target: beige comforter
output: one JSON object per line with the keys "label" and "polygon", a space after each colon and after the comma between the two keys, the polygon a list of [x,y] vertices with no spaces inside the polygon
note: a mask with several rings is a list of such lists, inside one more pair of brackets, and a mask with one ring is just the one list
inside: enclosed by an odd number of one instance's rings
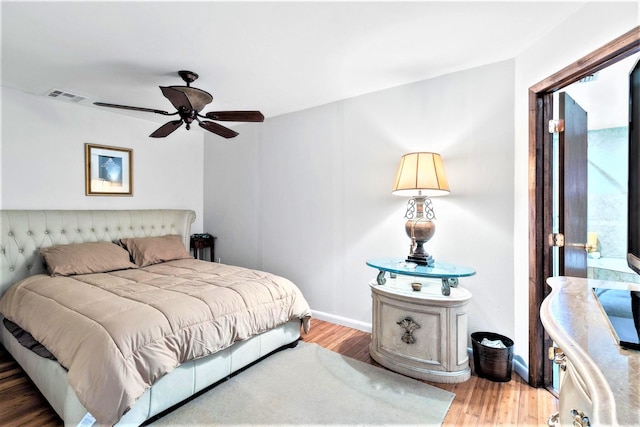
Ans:
{"label": "beige comforter", "polygon": [[298,288],[288,280],[268,273],[232,266],[190,259],[183,259],[131,270],[66,277],[32,276],[13,286],[0,301],[0,313],[29,332],[55,355],[58,360],[68,371],[68,380],[81,402],[100,424],[110,425],[115,423],[153,383],[185,361],[208,355],[254,335],[283,324],[292,319],[302,319],[305,331],[309,328],[310,308]]}

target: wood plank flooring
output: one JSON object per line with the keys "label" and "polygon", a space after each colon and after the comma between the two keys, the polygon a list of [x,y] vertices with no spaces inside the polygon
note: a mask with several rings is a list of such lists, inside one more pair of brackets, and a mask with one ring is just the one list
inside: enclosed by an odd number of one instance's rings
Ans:
{"label": "wood plank flooring", "polygon": [[[458,384],[429,384],[453,392],[456,396],[442,426],[546,426],[548,416],[557,410],[557,400],[548,391],[531,387],[514,373],[509,383],[497,383],[471,375],[471,380]],[[0,426],[61,426],[62,422],[21,369],[1,345],[0,347]],[[304,341],[312,342],[349,357],[378,366],[370,357],[369,352],[370,334],[346,327],[313,319],[310,333],[302,336]]]}
{"label": "wood plank flooring", "polygon": [[[545,389],[538,389],[531,387],[517,374],[513,373],[511,382],[497,383],[472,375],[469,381],[457,384],[443,384],[424,382],[456,394],[454,400],[442,426],[546,426],[549,415],[557,411],[557,399]],[[310,333],[303,336],[304,341],[312,342],[339,353],[376,366],[380,366],[369,355],[370,334],[346,327],[313,319]]]}

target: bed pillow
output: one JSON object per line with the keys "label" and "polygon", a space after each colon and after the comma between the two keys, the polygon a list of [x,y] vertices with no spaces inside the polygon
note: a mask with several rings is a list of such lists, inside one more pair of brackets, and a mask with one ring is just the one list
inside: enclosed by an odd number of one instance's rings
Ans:
{"label": "bed pillow", "polygon": [[137,268],[136,264],[131,263],[128,252],[118,245],[111,242],[86,242],[84,243],[57,245],[40,249],[40,253],[43,257],[47,266],[48,271],[51,276],[65,276],[81,274],[99,273],[133,268]]}
{"label": "bed pillow", "polygon": [[125,238],[120,240],[121,244],[127,249],[136,265],[142,267],[167,261],[179,259],[193,258],[184,246],[182,237],[178,235],[164,235],[166,236],[135,238]]}

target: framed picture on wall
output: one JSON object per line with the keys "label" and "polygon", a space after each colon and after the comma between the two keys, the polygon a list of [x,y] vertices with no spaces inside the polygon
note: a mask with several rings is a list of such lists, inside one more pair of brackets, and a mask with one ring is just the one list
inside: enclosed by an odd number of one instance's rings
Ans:
{"label": "framed picture on wall", "polygon": [[133,150],[125,148],[88,144],[85,144],[85,187],[87,196],[133,196]]}

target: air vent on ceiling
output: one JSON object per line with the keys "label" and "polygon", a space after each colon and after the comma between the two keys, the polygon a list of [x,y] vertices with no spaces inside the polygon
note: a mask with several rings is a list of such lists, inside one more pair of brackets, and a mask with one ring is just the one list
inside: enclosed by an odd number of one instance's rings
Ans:
{"label": "air vent on ceiling", "polygon": [[85,97],[77,95],[64,91],[56,89],[51,89],[47,94],[47,96],[53,98],[69,102],[73,102],[75,103],[88,99]]}
{"label": "air vent on ceiling", "polygon": [[598,79],[598,72],[595,73],[590,75],[588,75],[583,78],[579,80],[579,83],[585,83],[594,81]]}

